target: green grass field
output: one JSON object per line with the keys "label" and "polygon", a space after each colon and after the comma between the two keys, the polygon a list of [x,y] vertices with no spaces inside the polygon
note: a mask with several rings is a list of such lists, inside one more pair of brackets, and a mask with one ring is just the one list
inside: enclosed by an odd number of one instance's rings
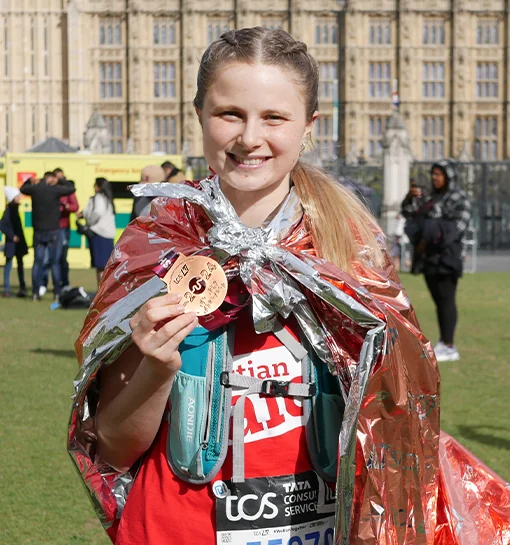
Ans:
{"label": "green grass field", "polygon": [[[72,391],[72,382],[77,370],[72,347],[84,317],[84,311],[50,311],[51,298],[48,294],[43,302],[34,303],[30,300],[5,299],[0,301],[0,334],[2,379],[0,385],[2,423],[0,430],[1,459],[0,470],[0,519],[3,528],[0,532],[0,545],[105,545],[110,542],[104,535],[66,452],[66,429]],[[510,341],[508,305],[510,289],[510,273],[468,275],[460,282],[459,295],[460,319],[457,342],[462,358],[460,362],[442,364],[442,426],[506,479],[510,479],[509,366]],[[437,337],[434,310],[422,278],[405,275],[404,280],[426,335],[435,341]],[[94,274],[90,271],[72,271],[73,284],[94,289]]]}

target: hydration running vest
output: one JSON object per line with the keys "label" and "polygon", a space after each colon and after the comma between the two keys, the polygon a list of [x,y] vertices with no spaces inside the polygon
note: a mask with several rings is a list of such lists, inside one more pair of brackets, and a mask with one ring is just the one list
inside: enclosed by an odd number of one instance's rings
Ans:
{"label": "hydration running vest", "polygon": [[[274,333],[286,348],[301,362],[303,383],[298,383],[269,379],[265,380],[233,373],[233,357],[234,326],[213,331],[198,326],[180,345],[182,366],[175,378],[170,395],[170,411],[165,412],[164,417],[169,423],[167,443],[167,458],[172,471],[182,480],[195,484],[203,484],[211,481],[222,467],[228,450],[230,416],[233,422],[233,483],[244,482],[244,409],[246,396],[258,393],[270,396],[296,397],[302,400],[308,449],[312,465],[317,473],[326,481],[334,482],[337,476],[338,440],[345,406],[340,390],[338,379],[329,373],[327,367],[316,355],[303,335],[300,344],[281,324],[276,323]],[[232,408],[232,387],[247,388]]]}

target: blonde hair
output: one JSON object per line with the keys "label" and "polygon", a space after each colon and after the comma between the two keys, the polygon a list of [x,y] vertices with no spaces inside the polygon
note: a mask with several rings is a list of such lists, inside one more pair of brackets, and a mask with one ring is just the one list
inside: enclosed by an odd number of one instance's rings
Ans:
{"label": "blonde hair", "polygon": [[[377,239],[381,232],[373,216],[356,197],[320,169],[298,162],[291,172],[291,178],[304,209],[315,248],[319,256],[349,272],[355,272],[356,264],[379,267],[383,265],[384,255]],[[306,44],[296,40],[283,30],[271,30],[260,27],[226,31],[221,37],[210,45],[202,56],[197,78],[197,91],[194,101],[195,107],[199,110],[203,109],[205,96],[219,68],[230,62],[257,63],[272,65],[291,71],[305,98],[307,120],[311,121],[318,108],[318,93],[319,73],[317,63],[309,53]]]}
{"label": "blonde hair", "polygon": [[380,267],[384,264],[384,255],[378,240],[382,233],[373,216],[358,198],[321,170],[310,165],[298,162],[291,173],[291,178],[304,209],[317,253],[321,257],[349,272],[354,272],[354,263]]}

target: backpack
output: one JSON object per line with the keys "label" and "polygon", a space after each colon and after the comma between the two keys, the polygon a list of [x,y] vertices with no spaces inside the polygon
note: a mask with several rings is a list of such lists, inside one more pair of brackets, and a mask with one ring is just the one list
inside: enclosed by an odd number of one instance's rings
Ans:
{"label": "backpack", "polygon": [[[180,345],[182,365],[174,380],[170,396],[170,411],[165,411],[164,418],[170,424],[167,439],[167,460],[174,474],[181,479],[192,484],[203,484],[211,481],[223,465],[229,445],[229,422],[232,413],[232,429],[233,483],[244,482],[244,405],[247,395],[257,393],[278,397],[294,397],[302,399],[308,448],[314,470],[326,481],[333,482],[337,479],[338,440],[345,406],[338,379],[329,373],[326,365],[315,355],[304,335],[300,344],[278,322],[273,332],[296,358],[301,361],[303,383],[299,383],[269,379],[265,380],[233,373],[232,347],[234,336],[234,325],[210,331],[202,327],[196,327]],[[231,409],[232,386],[247,388]]]}
{"label": "backpack", "polygon": [[59,307],[66,309],[88,309],[92,302],[93,298],[93,294],[87,293],[83,287],[75,287],[64,291],[60,294],[59,301]]}

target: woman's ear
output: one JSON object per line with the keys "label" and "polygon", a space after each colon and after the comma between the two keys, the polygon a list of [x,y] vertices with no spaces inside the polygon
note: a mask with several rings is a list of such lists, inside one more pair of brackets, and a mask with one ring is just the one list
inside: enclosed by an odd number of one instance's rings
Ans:
{"label": "woman's ear", "polygon": [[319,111],[315,111],[312,116],[311,120],[306,124],[305,134],[305,138],[311,138],[313,128],[314,124],[317,119],[319,115]]}
{"label": "woman's ear", "polygon": [[195,111],[199,122],[202,127],[202,123],[201,112],[195,105]]}

